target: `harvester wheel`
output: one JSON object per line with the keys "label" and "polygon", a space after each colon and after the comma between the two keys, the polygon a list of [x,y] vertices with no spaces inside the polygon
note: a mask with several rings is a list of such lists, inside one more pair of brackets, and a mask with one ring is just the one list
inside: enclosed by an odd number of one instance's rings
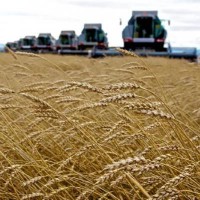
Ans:
{"label": "harvester wheel", "polygon": [[134,50],[132,43],[126,42],[124,44],[124,49],[129,50]]}
{"label": "harvester wheel", "polygon": [[159,43],[155,44],[155,51],[160,52],[161,52],[165,50],[164,47],[164,43]]}

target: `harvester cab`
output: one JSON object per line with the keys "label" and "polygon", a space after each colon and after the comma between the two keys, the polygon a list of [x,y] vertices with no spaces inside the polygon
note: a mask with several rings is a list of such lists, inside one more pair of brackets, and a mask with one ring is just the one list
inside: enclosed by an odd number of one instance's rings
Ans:
{"label": "harvester cab", "polygon": [[69,49],[74,50],[78,49],[78,38],[76,34],[75,35],[75,31],[61,31],[60,36],[59,34],[59,39],[57,41],[57,50]]}
{"label": "harvester cab", "polygon": [[158,12],[156,11],[132,11],[132,16],[129,21],[127,26],[124,29],[122,33],[122,37],[124,42],[124,48],[128,50],[131,49],[131,50],[140,49],[153,49],[157,51],[163,51],[164,49],[164,45],[167,34],[167,32],[162,24],[160,19],[158,17]]}
{"label": "harvester cab", "polygon": [[95,48],[102,49],[108,49],[108,42],[107,35],[102,29],[102,25],[100,24],[85,24],[81,34],[79,37],[79,41],[78,48],[84,50],[82,49],[97,47]]}
{"label": "harvester cab", "polygon": [[32,51],[36,50],[36,37],[34,36],[25,36],[23,39],[22,37],[20,50],[28,51]]}
{"label": "harvester cab", "polygon": [[37,38],[36,43],[36,47],[37,51],[42,52],[55,51],[56,49],[56,39],[50,34],[52,33],[40,33],[38,37]]}

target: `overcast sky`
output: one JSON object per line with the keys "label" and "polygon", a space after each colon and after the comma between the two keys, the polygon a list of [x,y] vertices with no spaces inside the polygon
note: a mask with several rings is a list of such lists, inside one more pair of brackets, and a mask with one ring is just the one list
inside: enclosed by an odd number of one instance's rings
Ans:
{"label": "overcast sky", "polygon": [[[133,10],[158,10],[159,16],[162,19],[168,19],[171,21],[171,25],[167,27],[168,31],[168,39],[173,46],[193,46],[200,47],[200,0],[120,0],[48,0],[9,0],[3,1],[1,2],[0,21],[1,30],[0,33],[0,43],[5,43],[9,41],[14,41],[27,35],[33,35],[38,36],[39,33],[44,32],[50,32],[57,39],[62,29],[63,30],[75,30],[78,36],[83,28],[84,23],[101,23],[105,32],[107,32],[110,46],[122,46],[123,44],[121,34],[123,29],[127,24],[131,16]],[[120,17],[122,20],[122,24],[120,27],[119,23]]]}

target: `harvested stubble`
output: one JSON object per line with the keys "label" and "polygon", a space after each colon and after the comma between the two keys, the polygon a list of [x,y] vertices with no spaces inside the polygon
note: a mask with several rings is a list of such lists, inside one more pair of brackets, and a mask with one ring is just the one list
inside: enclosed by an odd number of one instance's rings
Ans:
{"label": "harvested stubble", "polygon": [[[198,100],[200,93],[199,69],[183,60],[170,60],[162,58],[140,58],[135,55],[124,50],[119,50],[129,57],[107,58],[101,61],[80,57],[66,57],[55,55],[32,55],[12,52],[0,55],[2,76],[0,73],[1,82],[0,93],[0,142],[1,146],[0,185],[0,199],[79,199],[131,199],[200,199],[200,163],[199,116],[198,111],[200,104]],[[28,77],[15,75],[28,73]],[[195,96],[189,95],[191,91]]]}

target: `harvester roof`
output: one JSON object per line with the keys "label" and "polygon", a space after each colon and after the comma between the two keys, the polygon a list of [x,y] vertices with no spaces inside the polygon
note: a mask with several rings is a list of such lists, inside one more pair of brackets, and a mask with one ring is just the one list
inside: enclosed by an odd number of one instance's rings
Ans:
{"label": "harvester roof", "polygon": [[69,31],[61,31],[61,34],[59,35],[75,35],[75,31],[71,30],[67,30]]}
{"label": "harvester roof", "polygon": [[47,37],[51,36],[51,33],[41,33],[40,32],[39,37]]}
{"label": "harvester roof", "polygon": [[132,15],[133,17],[144,16],[149,16],[156,17],[158,13],[158,11],[132,11]]}
{"label": "harvester roof", "polygon": [[25,39],[33,39],[37,37],[34,36],[25,36]]}
{"label": "harvester roof", "polygon": [[99,23],[96,23],[92,24],[84,24],[84,28],[87,29],[101,29],[102,27],[103,26]]}

